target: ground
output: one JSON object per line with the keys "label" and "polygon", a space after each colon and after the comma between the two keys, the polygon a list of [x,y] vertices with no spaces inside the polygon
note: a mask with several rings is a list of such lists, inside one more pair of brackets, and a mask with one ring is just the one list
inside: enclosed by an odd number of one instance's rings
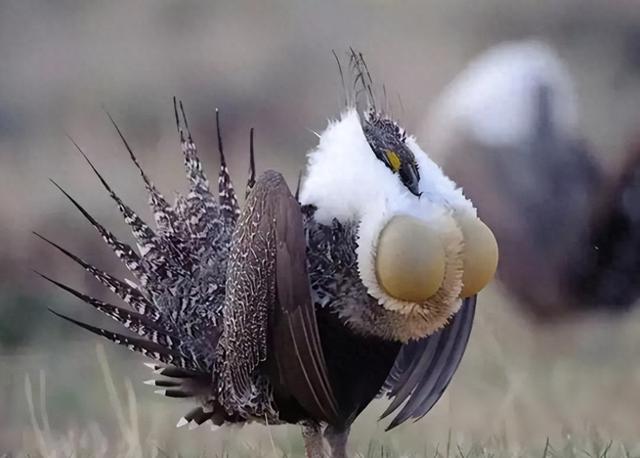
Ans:
{"label": "ground", "polygon": [[[355,456],[369,457],[582,456],[640,456],[637,426],[640,422],[640,397],[636,396],[640,383],[640,313],[612,318],[594,317],[573,325],[539,326],[527,322],[495,286],[481,296],[478,316],[467,354],[449,390],[430,414],[418,423],[404,425],[385,434],[386,421],[376,421],[384,405],[377,401],[360,416],[353,429],[349,448]],[[1,387],[0,456],[60,457],[65,456],[145,457],[166,456],[294,457],[302,455],[302,441],[297,427],[266,427],[223,428],[213,432],[206,425],[192,431],[174,428],[178,419],[190,407],[185,403],[153,395],[153,389],[140,383],[152,375],[142,364],[143,359],[110,345],[101,346],[96,340],[70,328],[65,345],[29,347],[0,359]]]}

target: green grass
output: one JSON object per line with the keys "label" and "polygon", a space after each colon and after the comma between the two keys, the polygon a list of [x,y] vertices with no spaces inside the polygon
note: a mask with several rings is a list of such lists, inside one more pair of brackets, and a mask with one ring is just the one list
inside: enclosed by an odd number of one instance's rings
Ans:
{"label": "green grass", "polygon": [[[484,297],[467,354],[449,390],[428,416],[416,423],[404,425],[389,433],[383,432],[387,423],[376,420],[384,407],[380,401],[373,404],[355,421],[349,445],[353,457],[424,457],[445,458],[490,457],[640,457],[640,398],[637,394],[640,387],[640,314],[630,315],[618,320],[598,318],[576,325],[541,329],[520,318],[496,290]],[[212,433],[206,425],[195,430],[175,429],[177,419],[191,407],[188,403],[157,397],[141,382],[151,376],[140,362],[144,359],[109,344],[95,350],[96,340],[70,328],[66,341],[23,348],[0,357],[0,457],[286,457],[303,456],[303,444],[297,426],[264,427],[260,425],[222,428]]]}

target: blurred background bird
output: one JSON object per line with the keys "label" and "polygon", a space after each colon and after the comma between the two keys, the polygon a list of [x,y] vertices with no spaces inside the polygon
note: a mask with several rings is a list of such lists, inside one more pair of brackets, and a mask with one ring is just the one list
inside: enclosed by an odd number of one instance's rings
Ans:
{"label": "blurred background bird", "polygon": [[474,59],[461,74],[453,80],[434,105],[427,127],[432,149],[450,175],[463,186],[471,198],[481,203],[482,215],[495,229],[502,251],[500,279],[526,311],[540,320],[558,320],[573,314],[597,310],[626,310],[637,300],[640,265],[638,213],[640,205],[634,203],[638,193],[638,167],[637,152],[631,149],[619,172],[607,175],[598,161],[592,147],[581,133],[577,97],[570,72],[555,51],[543,42],[532,40],[500,44]]}

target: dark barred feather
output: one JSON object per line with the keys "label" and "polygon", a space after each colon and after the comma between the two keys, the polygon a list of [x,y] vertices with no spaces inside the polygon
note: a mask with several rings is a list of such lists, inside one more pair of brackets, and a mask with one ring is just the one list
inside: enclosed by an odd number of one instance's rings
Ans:
{"label": "dark barred feather", "polygon": [[169,349],[174,349],[175,341],[175,336],[172,338],[166,330],[162,328],[160,324],[147,316],[118,307],[84,294],[43,274],[36,272],[40,276],[55,285],[94,307],[99,311],[112,318],[120,323],[129,330],[154,342],[164,346]]}
{"label": "dark barred feather", "polygon": [[139,290],[89,264],[80,258],[59,245],[47,239],[38,233],[34,233],[35,235],[54,247],[81,266],[101,283],[111,291],[117,295],[126,303],[139,313],[147,316],[153,319],[159,319],[160,316],[155,307]]}
{"label": "dark barred feather", "polygon": [[159,344],[143,339],[131,337],[87,324],[61,314],[55,311],[50,309],[53,314],[93,333],[102,336],[111,341],[150,358],[164,363],[178,366],[193,370],[200,370],[189,359],[175,352],[169,350]]}
{"label": "dark barred feather", "polygon": [[187,134],[185,139],[184,132],[180,123],[175,98],[174,101],[174,109],[176,118],[176,122],[181,142],[181,147],[188,179],[190,180],[192,187],[192,192],[197,189],[203,194],[210,195],[209,182],[203,171],[202,165],[197,153],[196,145],[193,141],[192,135],[188,127],[187,119],[183,107],[182,102],[180,102],[180,110]]}
{"label": "dark barred feather", "polygon": [[76,142],[69,136],[70,140],[88,164],[103,186],[110,196],[116,203],[126,222],[129,226],[140,248],[140,252],[145,252],[152,248],[149,246],[156,243],[156,237],[152,229],[127,205],[118,197],[84,152]]}
{"label": "dark barred feather", "polygon": [[255,185],[256,181],[255,159],[254,148],[254,130],[252,127],[250,130],[250,153],[249,176],[247,182],[245,194],[245,200]]}
{"label": "dark barred feather", "polygon": [[138,170],[145,184],[145,187],[149,194],[149,202],[152,209],[159,229],[162,227],[161,223],[165,222],[163,217],[160,222],[158,220],[170,206],[163,196],[157,189],[153,183],[148,177],[140,165],[132,149],[115,121],[107,111],[108,117],[129,154],[132,161]]}
{"label": "dark barred feather", "polygon": [[240,214],[240,209],[232,182],[228,170],[224,154],[222,138],[219,115],[219,112],[216,108],[216,123],[219,153],[220,157],[220,168],[218,184],[219,190],[219,200],[221,212],[224,220],[234,227]]}
{"label": "dark barred feather", "polygon": [[101,235],[103,239],[112,249],[116,255],[135,276],[142,281],[145,277],[145,273],[141,269],[141,259],[133,250],[130,246],[118,240],[111,232],[107,230],[99,223],[73,198],[59,185],[55,181],[51,181],[71,202]]}

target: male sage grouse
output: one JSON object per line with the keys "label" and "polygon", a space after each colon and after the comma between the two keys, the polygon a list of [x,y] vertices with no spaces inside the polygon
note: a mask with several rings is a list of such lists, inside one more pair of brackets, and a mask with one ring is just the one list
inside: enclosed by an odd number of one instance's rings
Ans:
{"label": "male sage grouse", "polygon": [[308,457],[325,457],[324,438],[330,447],[330,456],[344,457],[350,424],[375,397],[386,396],[391,400],[384,416],[397,412],[388,429],[426,414],[446,389],[463,355],[472,326],[477,293],[491,280],[497,264],[497,247],[491,231],[477,218],[474,206],[407,133],[375,105],[369,76],[360,54],[351,53],[357,83],[366,90],[369,107],[362,111],[350,100],[342,115],[320,135],[319,145],[309,153],[305,180],[294,197],[281,174],[269,170],[256,179],[253,154],[244,207],[240,207],[226,168],[219,128],[220,169],[217,196],[211,189],[200,162],[183,111],[176,117],[190,190],[170,205],[142,169],[118,127],[114,124],[148,190],[157,228],[153,229],[119,198],[92,164],[88,163],[123,215],[137,242],[137,251],[119,240],[62,190],[130,270],[134,280],[120,280],[86,262],[57,244],[48,242],[82,266],[128,305],[126,309],[98,300],[44,277],[118,322],[137,336],[120,334],[62,316],[69,321],[154,360],[147,364],[160,378],[149,382],[167,397],[192,398],[196,407],[179,420],[178,425],[210,423],[214,426],[255,421],[270,424],[301,424]]}

